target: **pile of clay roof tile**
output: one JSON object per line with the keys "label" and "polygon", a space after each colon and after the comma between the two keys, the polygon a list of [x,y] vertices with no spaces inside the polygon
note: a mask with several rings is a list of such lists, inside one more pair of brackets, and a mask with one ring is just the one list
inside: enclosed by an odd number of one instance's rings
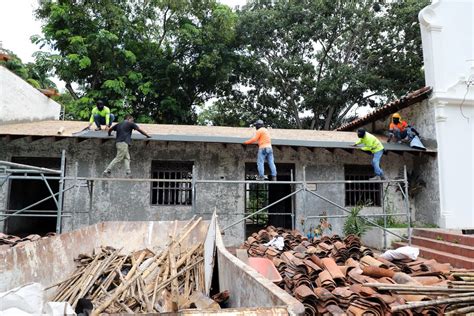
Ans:
{"label": "pile of clay roof tile", "polygon": [[47,238],[56,234],[54,233],[49,233],[43,237],[39,235],[35,234],[31,234],[27,236],[22,238],[14,235],[9,235],[2,233],[0,233],[0,251],[8,249],[12,247],[20,246],[26,243],[37,241],[37,240]]}
{"label": "pile of clay roof tile", "polygon": [[[307,315],[387,315],[391,314],[406,315],[438,315],[444,313],[449,305],[445,304],[415,308],[403,309],[393,313],[393,309],[409,302],[417,302],[436,299],[438,296],[410,290],[398,289],[399,284],[408,284],[428,290],[428,286],[442,286],[442,292],[449,284],[449,273],[452,268],[449,264],[438,263],[434,260],[400,260],[392,262],[376,256],[370,249],[362,246],[359,238],[351,235],[345,238],[335,235],[310,240],[299,232],[270,226],[249,237],[242,247],[247,250],[249,256],[266,257],[273,261],[283,280],[276,284],[303,303]],[[278,236],[284,237],[284,246],[282,250],[266,245],[271,239]],[[387,289],[380,290],[377,286],[387,286]]]}

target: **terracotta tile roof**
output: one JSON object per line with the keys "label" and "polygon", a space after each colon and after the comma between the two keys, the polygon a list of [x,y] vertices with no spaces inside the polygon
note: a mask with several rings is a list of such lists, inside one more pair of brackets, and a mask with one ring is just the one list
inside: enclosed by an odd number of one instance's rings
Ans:
{"label": "terracotta tile roof", "polygon": [[[270,226],[250,236],[241,248],[246,249],[249,256],[265,257],[270,258],[282,277],[282,281],[275,283],[304,304],[306,315],[381,315],[389,315],[395,307],[411,301],[434,300],[439,294],[422,293],[416,295],[406,290],[397,290],[377,289],[381,286],[425,286],[448,287],[452,268],[449,264],[442,264],[432,260],[425,259],[388,261],[375,255],[370,249],[362,246],[359,238],[351,235],[343,239],[337,235],[314,238],[308,238],[299,232]],[[431,313],[442,314],[447,305],[442,305],[413,309],[418,314],[423,315]],[[284,237],[284,246],[282,250],[264,245],[277,236]],[[411,311],[400,311],[400,315],[412,315]],[[377,286],[367,286],[370,283]]]}
{"label": "terracotta tile roof", "polygon": [[8,249],[11,247],[21,246],[22,245],[29,242],[33,242],[37,240],[47,238],[56,234],[54,233],[49,233],[42,237],[39,235],[35,234],[31,234],[27,236],[22,238],[14,235],[10,235],[6,234],[0,232],[0,252],[4,250]]}
{"label": "terracotta tile roof", "polygon": [[406,95],[389,103],[362,117],[345,124],[336,129],[336,131],[352,131],[368,123],[381,119],[402,109],[408,107],[425,99],[428,98],[432,90],[432,87],[425,87],[409,93]]}

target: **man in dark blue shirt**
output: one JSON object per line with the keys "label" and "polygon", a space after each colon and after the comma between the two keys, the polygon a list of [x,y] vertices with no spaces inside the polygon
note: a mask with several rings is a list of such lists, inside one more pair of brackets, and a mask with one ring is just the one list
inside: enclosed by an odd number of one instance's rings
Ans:
{"label": "man in dark blue shirt", "polygon": [[109,176],[113,167],[118,163],[119,163],[123,160],[127,177],[131,174],[130,165],[130,156],[128,147],[131,143],[131,139],[132,131],[136,130],[148,138],[152,137],[144,131],[139,128],[137,124],[134,123],[134,118],[130,115],[126,115],[124,120],[120,123],[115,125],[108,130],[108,135],[111,136],[111,132],[116,130],[116,143],[117,153],[115,158],[111,162],[108,166],[103,173],[105,176]]}

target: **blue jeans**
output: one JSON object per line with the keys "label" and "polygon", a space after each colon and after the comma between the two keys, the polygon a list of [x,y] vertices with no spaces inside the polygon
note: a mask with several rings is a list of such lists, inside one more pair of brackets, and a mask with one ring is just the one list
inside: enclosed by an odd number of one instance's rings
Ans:
{"label": "blue jeans", "polygon": [[383,155],[384,150],[381,150],[373,154],[372,165],[374,169],[374,171],[376,175],[381,177],[384,176],[384,172],[383,171],[380,167],[380,161]]}
{"label": "blue jeans", "polygon": [[[103,117],[98,114],[95,114],[94,117],[94,121],[97,127],[100,128],[101,125],[106,125],[106,117]],[[115,116],[111,113],[109,117],[109,122],[108,126],[110,127],[115,118]]]}
{"label": "blue jeans", "polygon": [[260,178],[264,176],[264,165],[265,159],[266,159],[269,165],[271,172],[271,176],[276,176],[277,174],[276,167],[274,163],[274,159],[273,152],[271,147],[266,147],[268,148],[262,148],[258,150],[257,161],[257,167]]}
{"label": "blue jeans", "polygon": [[404,131],[400,131],[400,129],[396,128],[392,130],[392,132],[395,137],[397,141],[405,139],[407,136],[407,130],[405,129]]}

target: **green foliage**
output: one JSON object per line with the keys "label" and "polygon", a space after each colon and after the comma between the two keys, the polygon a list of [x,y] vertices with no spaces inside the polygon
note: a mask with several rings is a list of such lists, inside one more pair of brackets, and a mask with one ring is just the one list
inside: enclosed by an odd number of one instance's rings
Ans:
{"label": "green foliage", "polygon": [[240,125],[240,121],[233,119],[227,121],[223,119],[227,112],[238,113],[247,120],[247,113],[251,114],[253,120],[257,117],[263,118],[270,126],[288,128],[332,129],[343,123],[354,106],[378,106],[387,100],[423,86],[422,57],[421,42],[417,16],[420,9],[429,4],[428,0],[417,1],[411,0],[376,4],[372,1],[294,1],[279,0],[275,1],[251,1],[240,11],[236,34],[240,58],[230,82],[234,84],[233,89],[224,91],[226,95],[225,99],[205,113],[199,123],[210,122]]}
{"label": "green foliage", "polygon": [[352,234],[361,237],[368,230],[369,226],[363,217],[359,215],[360,211],[364,208],[364,205],[359,205],[350,209],[350,213],[344,222],[343,231],[346,236]]}
{"label": "green foliage", "polygon": [[7,61],[0,61],[0,64],[8,69],[26,81],[34,87],[38,89],[56,88],[55,83],[51,79],[51,73],[48,66],[45,62],[41,53],[35,53],[35,63],[30,63],[24,64],[19,57],[12,52],[7,50],[3,50],[12,58]]}
{"label": "green foliage", "polygon": [[228,7],[211,0],[202,1],[180,0],[163,0],[141,1],[117,0],[80,1],[65,0],[61,1],[42,1],[36,15],[43,23],[43,36],[31,37],[36,44],[50,46],[55,51],[46,57],[55,74],[63,81],[74,99],[70,105],[72,116],[85,119],[90,115],[88,108],[98,99],[104,99],[119,117],[130,111],[141,121],[163,123],[194,123],[196,119],[195,109],[226,86],[235,58],[234,48],[236,16]]}

